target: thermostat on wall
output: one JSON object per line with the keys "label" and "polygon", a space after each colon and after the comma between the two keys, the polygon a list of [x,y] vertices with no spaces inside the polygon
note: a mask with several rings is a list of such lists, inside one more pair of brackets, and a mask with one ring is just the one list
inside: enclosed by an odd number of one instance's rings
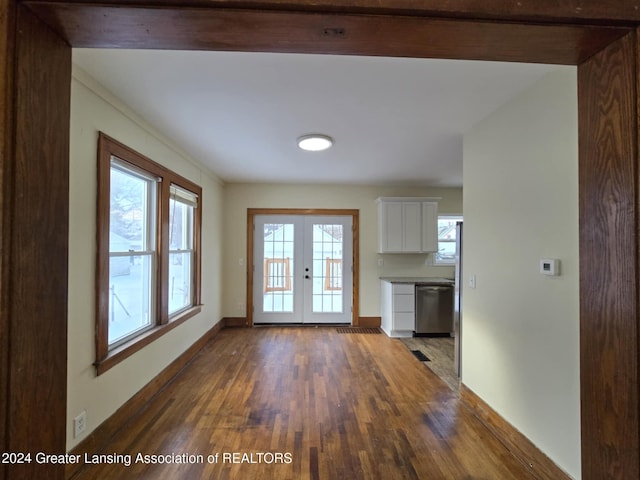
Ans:
{"label": "thermostat on wall", "polygon": [[560,275],[560,263],[559,259],[545,259],[540,259],[540,273],[545,275],[556,276]]}

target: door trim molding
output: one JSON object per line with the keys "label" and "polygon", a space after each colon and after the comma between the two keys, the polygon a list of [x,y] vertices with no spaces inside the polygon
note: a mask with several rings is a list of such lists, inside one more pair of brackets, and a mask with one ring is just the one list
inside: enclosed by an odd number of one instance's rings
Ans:
{"label": "door trim molding", "polygon": [[359,321],[359,210],[355,209],[305,209],[289,208],[271,209],[247,208],[247,245],[246,264],[247,268],[246,273],[246,310],[247,326],[253,327],[253,313],[254,305],[253,299],[254,265],[253,257],[254,253],[254,223],[256,215],[292,215],[315,216],[351,216],[353,233],[352,238],[353,263],[352,288],[352,303],[351,324],[358,327]]}

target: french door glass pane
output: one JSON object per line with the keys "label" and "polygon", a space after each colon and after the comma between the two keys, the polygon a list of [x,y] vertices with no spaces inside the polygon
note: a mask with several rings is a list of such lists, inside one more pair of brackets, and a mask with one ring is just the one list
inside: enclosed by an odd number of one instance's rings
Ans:
{"label": "french door glass pane", "polygon": [[175,253],[171,252],[169,256],[169,315],[192,305],[192,296],[191,292],[192,280],[192,260],[193,256],[191,251],[183,251]]}
{"label": "french door glass pane", "polygon": [[265,224],[263,241],[264,251],[263,302],[263,312],[293,312],[293,304],[294,288],[292,274],[294,270],[294,224]]}
{"label": "french door glass pane", "polygon": [[343,313],[343,274],[342,270],[343,264],[343,225],[325,224],[313,224],[313,273],[312,312],[317,313]]}
{"label": "french door glass pane", "polygon": [[151,326],[153,298],[152,281],[153,261],[151,255],[132,255],[130,256],[111,256],[109,268],[109,314],[108,339],[109,345],[119,342],[134,333]]}

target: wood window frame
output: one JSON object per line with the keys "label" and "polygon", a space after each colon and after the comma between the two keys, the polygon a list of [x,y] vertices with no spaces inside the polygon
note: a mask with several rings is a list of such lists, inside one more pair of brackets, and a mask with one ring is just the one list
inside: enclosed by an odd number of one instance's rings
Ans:
{"label": "wood window frame", "polygon": [[[99,131],[98,142],[97,244],[96,289],[96,359],[94,363],[98,376],[197,314],[201,311],[201,246],[202,192],[201,187],[103,133]],[[152,320],[153,326],[120,345],[110,349],[108,338],[109,310],[109,257],[110,184],[111,160],[114,156],[122,162],[158,178],[157,189],[156,230],[155,234],[156,258],[154,289],[154,312]],[[177,312],[173,316],[169,316],[169,202],[171,185],[175,185],[197,195],[200,207],[194,209],[194,221],[193,244],[194,266],[192,273],[192,306]]]}

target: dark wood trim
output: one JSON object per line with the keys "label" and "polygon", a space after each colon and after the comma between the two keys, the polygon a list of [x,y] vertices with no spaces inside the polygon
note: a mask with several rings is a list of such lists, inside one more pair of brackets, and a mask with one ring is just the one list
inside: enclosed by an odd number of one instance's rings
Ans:
{"label": "dark wood trim", "polygon": [[198,306],[203,305],[202,294],[202,222],[204,205],[203,192],[201,187],[199,190],[198,205],[194,213],[194,228],[195,228],[193,240],[194,267],[194,271],[192,272],[194,283],[197,287],[193,293],[193,304]]}
{"label": "dark wood trim", "polygon": [[352,221],[353,234],[352,237],[353,243],[352,247],[353,251],[352,300],[352,307],[351,324],[357,327],[359,319],[359,210],[355,209],[314,209],[292,208],[272,208],[274,209],[247,208],[247,284],[246,283],[247,326],[253,326],[253,312],[254,308],[253,299],[253,278],[254,264],[253,260],[254,248],[254,221],[256,215],[306,215],[329,216],[352,216]]}
{"label": "dark wood trim", "polygon": [[516,458],[525,466],[536,480],[571,480],[570,476],[559,467],[541,451],[525,436],[496,412],[470,389],[465,384],[461,382],[459,393],[462,401],[476,416],[498,439],[509,451]]}
{"label": "dark wood trim", "polygon": [[352,295],[352,326],[360,326],[360,318],[359,313],[360,297],[359,293],[360,281],[360,237],[359,210],[355,210],[352,214],[352,231],[353,245],[352,247],[353,263],[352,282],[353,280]]}
{"label": "dark wood trim", "polygon": [[222,321],[225,329],[226,328],[237,328],[246,327],[247,325],[247,318],[243,317],[226,317],[222,319]]}
{"label": "dark wood trim", "polygon": [[[466,18],[504,20],[516,22],[592,22],[612,24],[621,23],[640,22],[640,13],[633,2],[626,0],[610,0],[582,2],[574,0],[563,2],[555,0],[538,0],[534,2],[507,2],[500,0],[487,0],[480,2],[476,0],[458,0],[454,3],[445,0],[270,0],[189,0],[182,2],[185,7],[221,7],[256,10],[294,10],[311,12],[348,13],[427,16],[455,18],[462,19]],[[122,6],[145,6],[155,8],[175,6],[177,0],[102,0],[100,4]],[[70,4],[71,0],[41,0],[27,3],[48,4]],[[93,4],[95,0],[74,0],[73,4]]]}
{"label": "dark wood trim", "polygon": [[[582,461],[585,480],[626,476],[620,465],[632,465],[632,475],[639,470],[640,456],[638,448],[629,448],[628,439],[637,447],[638,378],[637,324],[639,268],[637,254],[638,196],[637,173],[625,161],[638,165],[637,153],[620,148],[630,137],[637,150],[636,133],[627,137],[629,123],[637,124],[638,110],[629,115],[625,104],[619,120],[614,110],[622,98],[620,84],[629,85],[626,69],[632,68],[637,78],[637,59],[626,46],[618,53],[604,48],[626,29],[618,30],[622,23],[630,27],[640,24],[640,14],[629,0],[605,0],[598,2],[543,0],[531,2],[459,0],[346,0],[187,0],[191,6],[232,7],[258,14],[256,24],[241,22],[249,17],[232,12],[220,18],[221,38],[234,40],[233,50],[296,51],[330,48],[333,53],[348,53],[366,48],[374,54],[406,55],[426,38],[397,15],[420,17],[428,16],[449,17],[434,48],[434,55],[454,51],[463,59],[479,54],[477,44],[491,37],[504,45],[488,44],[485,53],[497,60],[519,47],[521,61],[558,61],[558,48],[578,63],[595,55],[580,71],[580,106],[593,104],[586,129],[580,119],[581,175],[593,167],[603,175],[589,175],[580,185],[581,219],[580,251],[596,253],[581,265],[581,331],[581,357],[589,359],[590,347],[607,368],[597,366],[594,376],[581,386],[583,426],[583,458],[604,444],[606,453]],[[48,442],[51,431],[56,438],[48,451],[63,453],[65,402],[59,391],[60,368],[66,361],[66,340],[53,336],[42,342],[48,332],[41,327],[65,322],[67,280],[62,270],[50,268],[55,275],[46,277],[33,270],[54,267],[41,260],[54,258],[60,265],[67,254],[57,241],[67,232],[68,199],[64,200],[67,181],[59,177],[69,168],[58,144],[68,138],[68,82],[71,66],[66,57],[57,63],[51,53],[65,43],[22,13],[15,45],[9,29],[7,47],[0,42],[0,63],[3,67],[0,104],[12,110],[0,116],[11,123],[2,129],[1,154],[7,156],[2,165],[2,263],[0,321],[9,322],[11,354],[0,357],[12,382],[29,374],[24,384],[7,388],[7,411],[15,412],[19,426],[6,417],[7,450],[16,449],[27,435],[33,448]],[[77,0],[64,4],[45,1],[29,3],[61,37],[78,26],[88,44],[110,41],[114,46],[123,40],[139,48],[149,43],[146,32],[129,8],[133,3],[149,7],[168,6],[176,13],[178,0],[104,0],[121,10],[105,20],[109,24],[88,22],[102,7],[89,0]],[[260,21],[260,10],[315,13],[323,29],[330,18],[328,34],[314,40],[320,47],[310,45],[308,25],[281,25],[284,15],[269,28],[270,15]],[[515,26],[501,38],[489,22],[473,22],[478,19],[496,19],[497,31],[514,22],[595,23],[604,28],[552,29]],[[599,418],[599,403],[614,395],[624,396],[630,393],[620,406],[633,412],[631,430],[619,429],[624,413]],[[335,35],[344,17],[375,15],[374,23],[358,18],[372,38]],[[60,465],[45,465],[37,472],[7,475],[11,478],[59,478]],[[488,31],[474,38],[457,28],[453,18],[466,18]],[[185,37],[169,23],[152,27],[165,31],[164,45],[181,45],[185,40],[172,38],[175,33]],[[37,326],[30,315],[13,308],[16,303],[26,303],[28,299],[37,299],[31,307],[39,309]],[[592,133],[608,140],[596,144],[584,161],[585,144],[583,136]],[[17,190],[30,190],[23,198],[20,212],[5,201]],[[51,414],[43,418],[41,393],[53,384],[55,393],[45,401]],[[20,250],[13,241],[29,229],[29,248]],[[8,22],[18,0],[7,0],[0,9],[8,8]],[[385,37],[400,25],[407,30],[398,37]],[[604,292],[597,292],[595,277],[606,280]],[[48,148],[31,155],[26,163],[24,152],[38,149],[41,144]],[[560,38],[548,32],[566,35],[563,48],[553,44]],[[62,295],[44,295],[53,284]],[[628,224],[621,221],[632,217],[633,232],[628,237]],[[39,179],[30,179],[23,169],[27,166]],[[196,38],[184,22],[175,22]],[[22,127],[30,134],[39,129],[31,138],[20,133]],[[609,378],[602,375],[603,370],[615,371]],[[582,365],[583,381],[590,371]],[[13,69],[15,59],[22,62],[20,68]],[[26,116],[34,123],[20,125]],[[243,39],[233,39],[234,28]],[[297,47],[297,38],[309,40]],[[32,353],[34,363],[23,362]],[[370,28],[378,21],[381,31]],[[423,45],[423,56],[432,50]],[[634,103],[638,98],[633,80]],[[456,47],[441,46],[447,43],[457,43]],[[405,39],[395,48],[395,39]],[[614,93],[608,103],[606,92]],[[40,85],[36,77],[47,80]],[[37,379],[45,381],[35,388]],[[30,103],[29,98],[44,100]],[[47,225],[52,229],[41,234]]]}
{"label": "dark wood trim", "polygon": [[[154,397],[174,380],[179,373],[187,366],[198,353],[223,327],[223,322],[218,322],[206,332],[184,352],[172,362],[124,404],[112,415],[102,423],[79,444],[71,450],[71,454],[81,454],[83,459],[85,454],[96,454],[100,453],[109,440],[125,426],[139,416]],[[83,462],[74,464],[70,463],[66,465],[66,479],[78,473],[83,467]]]}
{"label": "dark wood trim", "polygon": [[639,179],[638,174],[638,46],[635,34],[629,34],[578,67],[579,121],[580,259],[580,331],[582,474],[584,479],[617,478],[640,478],[639,443],[640,428],[638,386],[639,335],[638,322],[638,214]]}
{"label": "dark wood trim", "polygon": [[[98,375],[103,373],[192,317],[201,312],[201,268],[200,264],[201,254],[199,250],[201,242],[202,191],[201,187],[101,132],[98,137],[97,199],[96,228],[97,243],[96,256],[96,360],[94,364]],[[156,223],[161,226],[156,231],[156,249],[159,253],[156,273],[157,278],[155,327],[137,336],[131,340],[109,351],[108,338],[109,308],[109,245],[110,183],[111,161],[112,155],[136,168],[162,179],[158,186]],[[169,286],[167,281],[169,273],[169,209],[170,187],[172,183],[182,187],[198,195],[199,207],[195,209],[194,228],[194,243],[193,300],[194,306],[172,317],[169,316]]]}
{"label": "dark wood trim", "polygon": [[201,312],[201,306],[195,306],[183,312],[168,323],[159,325],[134,338],[131,342],[126,343],[108,352],[104,358],[95,361],[96,374],[100,375],[107,371],[161,337],[191,318]]}
{"label": "dark wood trim", "polygon": [[[10,242],[13,211],[13,179],[14,163],[10,161],[14,156],[13,148],[14,126],[14,109],[12,92],[14,87],[14,57],[16,25],[16,5],[14,1],[0,2],[0,133],[0,182],[0,245],[0,451],[9,451],[8,442],[7,416],[9,404],[9,365],[10,309],[11,246]],[[6,480],[6,465],[0,465],[0,480]]]}
{"label": "dark wood trim", "polygon": [[246,265],[246,325],[250,327],[253,326],[253,316],[254,308],[253,295],[254,273],[254,263],[253,259],[254,243],[254,214],[251,213],[251,208],[247,212],[246,246],[247,244]]}
{"label": "dark wood trim", "polygon": [[108,324],[109,298],[108,292],[109,276],[109,256],[101,253],[109,251],[110,184],[110,163],[111,151],[105,143],[108,139],[99,134],[97,153],[97,178],[96,227],[96,270],[95,293],[96,302],[95,309],[96,320],[95,337],[96,359],[104,359],[108,356],[107,328]]}
{"label": "dark wood trim", "polygon": [[214,8],[179,8],[167,6],[159,8],[58,4],[46,2],[26,2],[34,11],[73,45],[78,47],[127,48],[202,49],[233,51],[267,51],[330,54],[384,55],[395,56],[578,64],[629,31],[629,27],[523,24],[487,21],[401,16],[364,15],[323,13],[318,7],[315,12]]}
{"label": "dark wood trim", "polygon": [[380,328],[381,326],[381,317],[377,316],[372,316],[374,317],[359,317],[358,326],[363,327],[376,328]]}
{"label": "dark wood trim", "polygon": [[[7,171],[10,177],[3,176],[4,202],[10,194],[13,200],[3,204],[3,268],[3,299],[7,300],[5,313],[9,319],[8,383],[6,403],[8,414],[6,420],[8,436],[6,452],[64,452],[66,441],[68,252],[69,138],[71,48],[25,7],[18,6],[15,60],[15,96],[6,104],[13,107],[11,117],[13,135],[8,141],[14,143],[13,150],[6,142],[4,152],[13,151],[12,164]],[[56,465],[41,465],[34,461],[30,464],[6,466],[6,477],[13,479],[42,478],[61,478],[64,468]]]}
{"label": "dark wood trim", "polygon": [[164,179],[159,186],[158,196],[159,200],[157,207],[157,219],[159,227],[156,233],[157,235],[156,246],[158,254],[158,266],[157,268],[158,282],[157,302],[156,323],[162,326],[169,324],[169,264],[169,230],[170,226],[169,217],[169,213],[170,189],[168,185],[170,181]]}

